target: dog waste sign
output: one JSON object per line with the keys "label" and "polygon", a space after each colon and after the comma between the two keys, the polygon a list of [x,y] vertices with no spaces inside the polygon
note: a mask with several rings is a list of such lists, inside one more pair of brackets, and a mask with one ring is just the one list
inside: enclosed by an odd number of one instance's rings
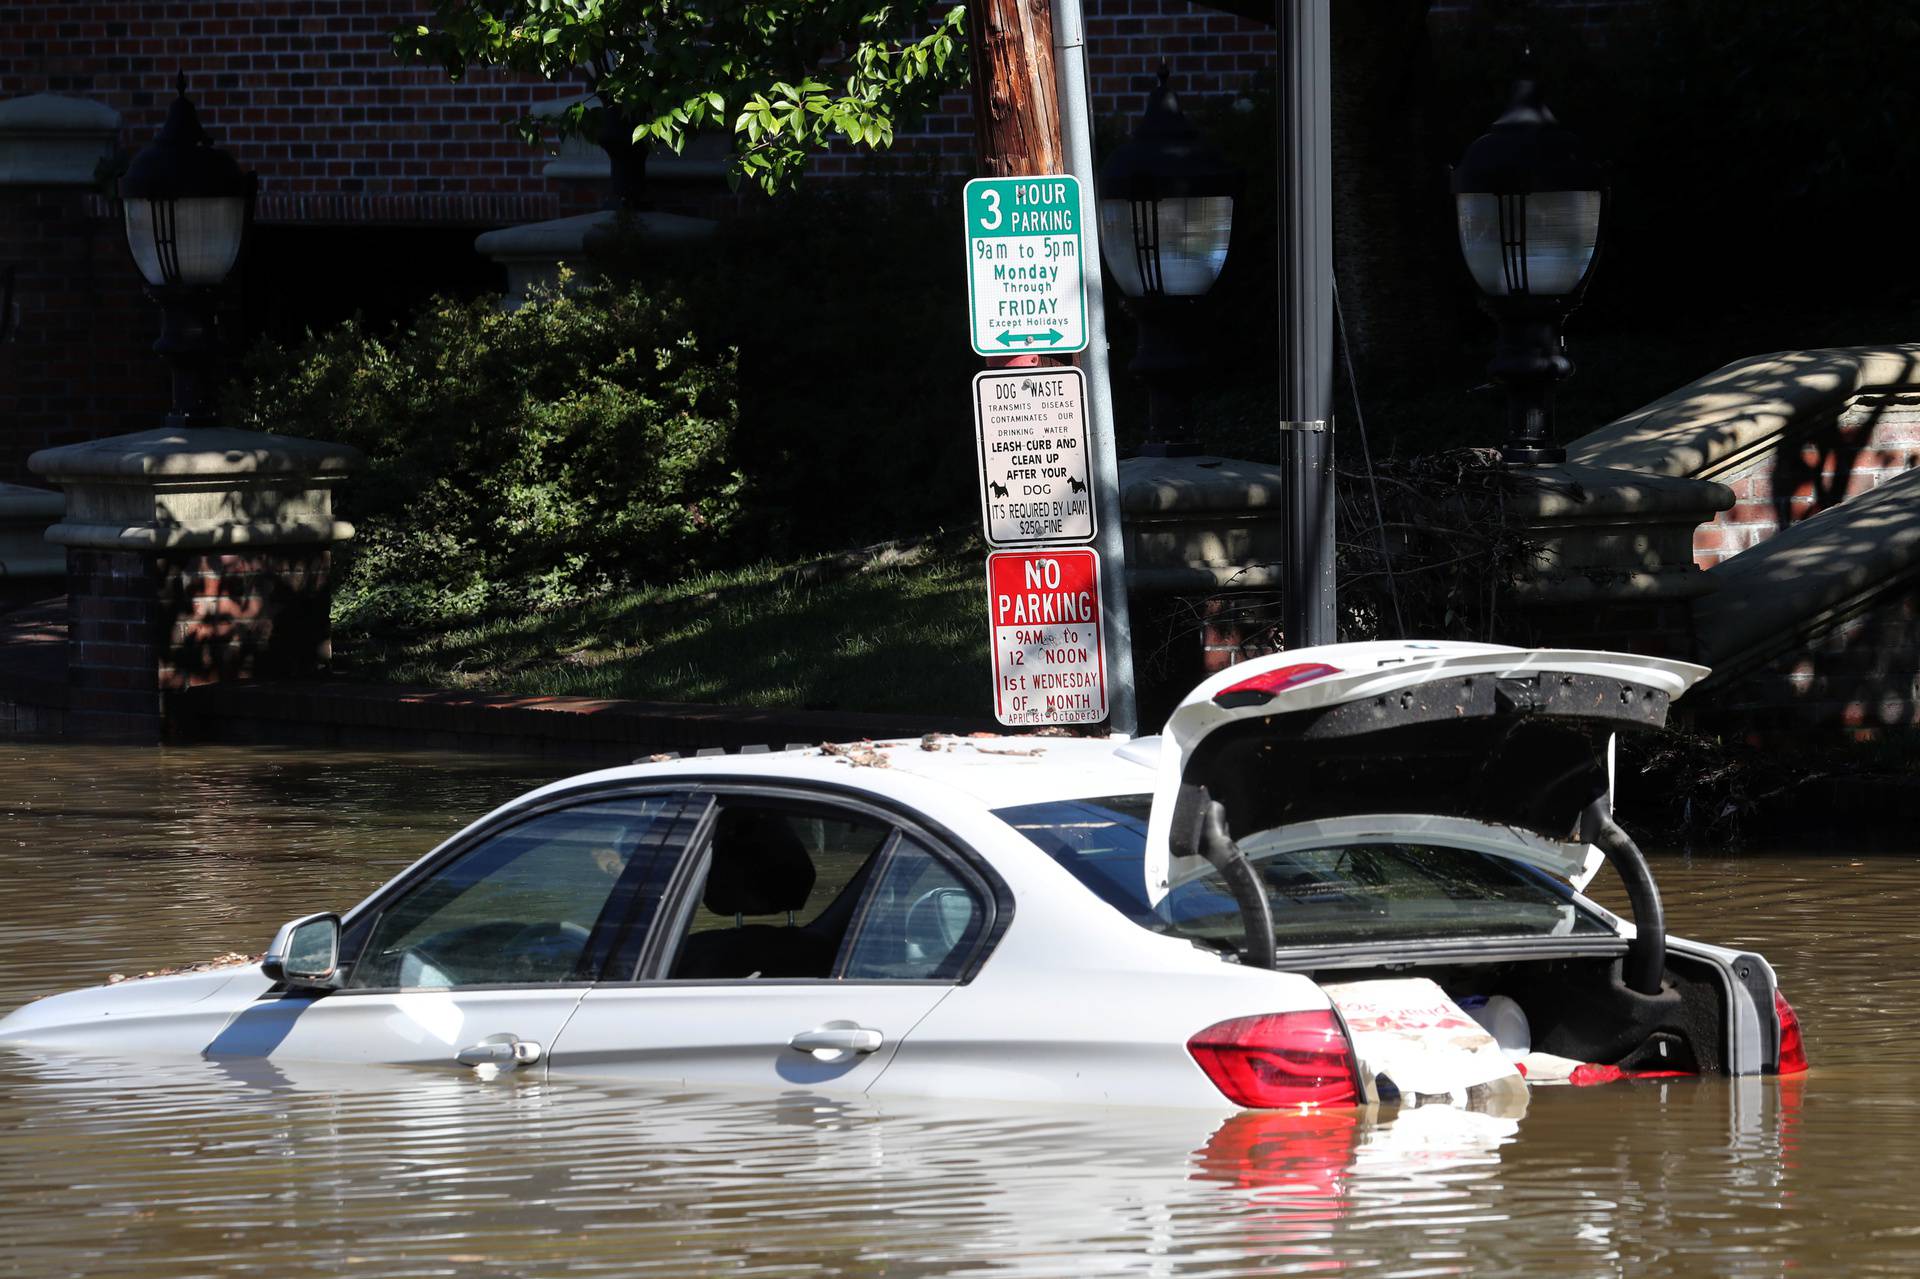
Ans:
{"label": "dog waste sign", "polygon": [[976,375],[974,412],[981,473],[983,521],[989,543],[997,547],[1090,541],[1096,532],[1085,408],[1085,378],[1079,369],[1068,367],[986,371]]}
{"label": "dog waste sign", "polygon": [[1067,175],[1046,176],[973,180],[967,184],[964,201],[968,240],[970,324],[974,349],[984,355],[1036,352],[1069,353],[1088,346],[1079,181]]}
{"label": "dog waste sign", "polygon": [[1064,549],[995,551],[987,556],[987,573],[994,667],[996,718],[1004,725],[1022,727],[1100,722],[1108,715],[1098,553],[1085,547]]}

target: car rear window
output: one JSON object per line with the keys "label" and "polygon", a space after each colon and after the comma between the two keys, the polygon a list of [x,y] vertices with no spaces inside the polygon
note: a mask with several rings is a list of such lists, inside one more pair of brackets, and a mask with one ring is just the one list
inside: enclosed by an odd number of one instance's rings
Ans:
{"label": "car rear window", "polygon": [[[1558,936],[1608,932],[1599,919],[1571,901],[1558,883],[1517,863],[1473,850],[1421,842],[1356,842],[1290,849],[1275,848],[1270,835],[1254,835],[1241,844],[1268,886],[1278,944],[1288,946],[1463,937]],[[1157,910],[1146,898],[1143,863],[1151,795],[1138,794],[1026,805],[995,810],[1000,817],[1070,872],[1100,898],[1142,926],[1195,938],[1225,948],[1237,948],[1243,940],[1240,912],[1215,871],[1176,886]]]}

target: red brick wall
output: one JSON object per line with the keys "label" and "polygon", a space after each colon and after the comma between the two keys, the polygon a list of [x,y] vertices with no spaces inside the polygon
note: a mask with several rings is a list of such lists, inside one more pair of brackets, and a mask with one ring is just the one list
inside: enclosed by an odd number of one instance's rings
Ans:
{"label": "red brick wall", "polygon": [[1860,397],[1836,419],[1815,426],[1730,472],[1709,476],[1733,489],[1738,502],[1695,533],[1695,562],[1706,569],[1769,538],[1782,529],[1896,477],[1920,464],[1920,395],[1872,395]]}
{"label": "red brick wall", "polygon": [[12,265],[16,273],[14,313],[17,323],[9,341],[0,342],[0,482],[38,483],[26,470],[26,457],[36,449],[155,424],[165,405],[167,371],[150,349],[158,333],[158,314],[140,293],[138,278],[116,229],[85,215],[83,197],[69,190],[27,191],[0,189],[0,271]]}
{"label": "red brick wall", "polygon": [[[1592,34],[1602,34],[1622,16],[1633,11],[1643,11],[1651,7],[1655,0],[1539,0],[1538,8],[1554,12]],[[1430,19],[1438,25],[1458,21],[1478,11],[1494,7],[1479,0],[1435,0],[1430,9]]]}
{"label": "red brick wall", "polygon": [[68,729],[77,737],[158,739],[162,695],[203,685],[237,680],[297,678],[324,672],[330,660],[329,586],[330,552],[324,549],[271,548],[248,552],[183,552],[160,557],[129,551],[70,549],[68,561]]}
{"label": "red brick wall", "polygon": [[260,174],[262,219],[518,221],[557,215],[555,188],[538,173],[544,158],[512,138],[502,124],[540,101],[570,96],[579,89],[482,70],[456,86],[435,66],[404,66],[390,53],[389,33],[424,10],[416,0],[143,0],[33,0],[0,4],[0,96],[50,92],[90,98],[121,112],[126,145],[137,148],[157,133],[181,71],[215,141]]}
{"label": "red brick wall", "polygon": [[[179,70],[217,142],[262,176],[260,214],[264,220],[519,222],[561,215],[571,197],[539,173],[546,158],[517,142],[504,124],[538,102],[570,97],[580,89],[480,69],[456,86],[436,68],[403,66],[389,52],[389,33],[424,10],[418,0],[112,0],[79,5],[70,0],[0,1],[0,96],[51,92],[91,98],[122,112],[126,144],[140,146],[159,129]],[[1273,61],[1272,28],[1176,0],[1089,0],[1087,27],[1095,115],[1132,117],[1162,59],[1169,61],[1175,90],[1195,96],[1234,92]],[[968,98],[950,96],[922,131],[902,140],[901,154],[913,160],[931,151],[957,170],[971,168],[972,125]],[[816,172],[831,175],[860,170],[864,156],[823,157]]]}
{"label": "red brick wall", "polygon": [[150,560],[134,552],[71,550],[68,556],[69,629],[68,650],[68,723],[74,735],[91,738],[158,739],[160,726],[157,638],[163,626]]}

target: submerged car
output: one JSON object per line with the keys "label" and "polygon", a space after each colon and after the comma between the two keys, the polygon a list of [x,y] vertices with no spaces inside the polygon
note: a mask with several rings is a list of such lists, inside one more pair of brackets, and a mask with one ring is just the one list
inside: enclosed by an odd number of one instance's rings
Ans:
{"label": "submerged car", "polygon": [[[1300,650],[1236,665],[1197,687],[1155,738],[950,737],[645,762],[545,785],[467,827],[346,913],[310,915],[283,927],[259,966],[150,978],[52,996],[0,1019],[0,1044],[42,1050],[411,1064],[566,1072],[693,1086],[743,1084],[911,1095],[1255,1108],[1358,1104],[1395,1095],[1373,1012],[1414,985],[1434,1034],[1500,1012],[1499,1047],[1601,1069],[1745,1075],[1804,1070],[1797,1023],[1762,956],[1667,936],[1652,875],[1610,812],[1612,734],[1656,725],[1704,669],[1651,657],[1454,643],[1374,642]],[[1633,918],[1621,919],[1580,892],[1605,861],[1619,870]]]}

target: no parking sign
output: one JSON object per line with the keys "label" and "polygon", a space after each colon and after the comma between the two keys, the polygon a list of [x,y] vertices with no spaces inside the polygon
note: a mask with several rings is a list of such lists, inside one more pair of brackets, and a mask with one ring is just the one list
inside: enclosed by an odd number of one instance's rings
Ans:
{"label": "no parking sign", "polygon": [[1004,725],[1020,727],[1101,722],[1108,716],[1107,684],[1102,636],[1099,558],[1091,548],[996,551],[987,557],[987,579],[994,665],[996,718]]}

